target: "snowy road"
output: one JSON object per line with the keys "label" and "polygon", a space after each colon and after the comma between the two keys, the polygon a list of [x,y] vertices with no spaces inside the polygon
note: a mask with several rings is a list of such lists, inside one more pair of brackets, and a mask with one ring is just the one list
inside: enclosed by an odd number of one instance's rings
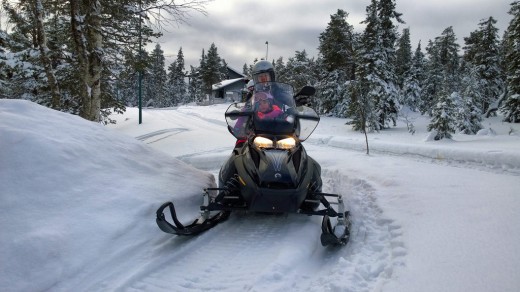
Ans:
{"label": "snowy road", "polygon": [[[187,238],[166,235],[157,248],[163,253],[160,263],[154,262],[152,267],[142,267],[143,271],[118,287],[122,291],[178,291],[182,290],[205,291],[309,291],[372,291],[391,277],[395,267],[402,265],[406,252],[401,237],[401,228],[390,219],[384,217],[377,203],[377,193],[367,180],[350,176],[340,170],[330,170],[323,164],[324,191],[343,194],[353,217],[353,234],[348,245],[341,248],[323,248],[319,242],[321,218],[292,214],[281,216],[250,214],[234,212],[228,221],[197,237]],[[204,137],[207,149],[202,150],[180,151],[174,146],[182,133],[191,129],[207,129],[216,127],[221,136],[225,130],[221,122],[216,119],[181,114],[168,116],[161,124],[176,125],[171,128],[151,130],[136,137],[153,147],[166,152],[171,149],[169,154],[194,166],[217,175],[218,169],[229,155],[231,142],[226,140],[223,144],[214,143],[205,132],[198,137]],[[312,147],[313,151],[326,152],[335,151],[341,156],[353,155],[348,151],[340,150],[321,145]]]}
{"label": "snowy road", "polygon": [[437,291],[515,292],[520,290],[520,255],[517,251],[520,240],[520,196],[520,137],[509,133],[520,133],[520,126],[501,123],[498,119],[485,121],[496,132],[496,136],[457,135],[452,141],[424,142],[427,119],[417,118],[417,135],[411,136],[403,125],[369,136],[372,152],[368,156],[363,149],[363,135],[351,131],[342,119],[324,118],[305,146],[309,154],[321,164],[325,192],[341,193],[352,215],[353,229],[350,242],[342,248],[323,248],[319,239],[321,218],[296,215],[263,215],[234,212],[227,221],[196,237],[179,237],[161,232],[155,223],[155,211],[165,200],[175,201],[182,223],[197,216],[202,189],[210,185],[235,141],[227,131],[223,119],[224,105],[204,107],[188,106],[164,110],[147,109],[143,112],[144,123],[138,126],[136,109],[128,109],[116,125],[105,127],[27,102],[0,100],[0,149],[0,223],[0,291],[335,291]]}
{"label": "snowy road", "polygon": [[[443,241],[443,236],[456,236],[458,228],[476,228],[470,223],[457,223],[455,228],[441,226],[457,218],[439,219],[429,233],[414,224],[414,218],[425,213],[435,212],[435,208],[452,208],[435,202],[437,196],[457,196],[463,186],[465,192],[478,191],[484,187],[473,181],[472,176],[476,173],[486,172],[511,185],[518,173],[516,156],[495,157],[474,159],[471,150],[454,148],[447,151],[421,147],[410,148],[399,145],[372,142],[373,154],[367,157],[359,147],[360,143],[336,136],[329,136],[319,129],[305,145],[310,155],[317,158],[323,169],[324,191],[343,194],[353,219],[353,235],[348,245],[338,249],[321,247],[319,240],[320,218],[294,215],[282,216],[264,216],[234,213],[228,221],[196,238],[165,238],[161,245],[165,252],[163,256],[164,264],[124,284],[122,290],[134,291],[161,290],[183,290],[204,291],[208,290],[241,291],[379,291],[385,283],[395,283],[400,270],[407,265],[408,245],[413,244],[412,251],[420,253],[412,258],[411,264],[431,260],[430,256],[437,256],[439,261],[450,261],[450,253],[444,256],[442,250],[404,239],[402,223],[406,223],[408,232],[418,232],[424,239],[448,248],[453,244]],[[193,115],[193,109],[181,109],[176,115],[176,128],[203,130],[198,138],[204,137],[203,149],[185,151],[173,146],[178,137],[171,135],[151,146],[166,152],[197,168],[217,174],[218,169],[229,155],[233,139],[223,128],[220,112],[208,117],[203,114]],[[403,202],[415,202],[417,197],[432,204],[422,209],[403,208]],[[486,246],[472,243],[469,250],[486,250]],[[468,253],[466,261],[473,262],[475,256]],[[423,289],[423,283],[417,279],[417,285]],[[149,134],[163,133],[159,129]],[[505,152],[492,149],[486,152]]]}

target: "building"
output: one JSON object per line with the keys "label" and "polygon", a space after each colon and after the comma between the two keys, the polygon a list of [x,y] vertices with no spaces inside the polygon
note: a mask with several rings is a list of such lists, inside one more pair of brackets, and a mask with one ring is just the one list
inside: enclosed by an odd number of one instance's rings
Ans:
{"label": "building", "polygon": [[226,75],[227,79],[220,82],[212,85],[212,92],[211,97],[216,103],[220,102],[229,101],[240,101],[246,84],[249,80],[245,75],[234,69],[228,66],[227,67],[227,73]]}

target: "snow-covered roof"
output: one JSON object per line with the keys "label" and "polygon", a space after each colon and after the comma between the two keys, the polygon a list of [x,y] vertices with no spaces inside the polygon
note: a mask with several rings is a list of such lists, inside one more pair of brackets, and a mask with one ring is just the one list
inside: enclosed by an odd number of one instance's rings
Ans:
{"label": "snow-covered roof", "polygon": [[218,83],[212,85],[212,90],[217,90],[239,81],[243,82],[244,78],[238,78],[234,79],[224,80]]}

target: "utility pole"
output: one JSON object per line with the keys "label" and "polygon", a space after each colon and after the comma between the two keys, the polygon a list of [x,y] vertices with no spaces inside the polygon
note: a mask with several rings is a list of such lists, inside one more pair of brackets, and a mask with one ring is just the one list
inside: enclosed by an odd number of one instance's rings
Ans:
{"label": "utility pole", "polygon": [[268,61],[268,41],[265,42],[266,46],[266,59],[264,60]]}
{"label": "utility pole", "polygon": [[139,124],[142,124],[142,51],[141,53],[142,47],[142,31],[141,27],[142,17],[142,13],[141,0],[139,3],[139,50],[138,55],[139,53],[138,60],[138,96],[139,118]]}

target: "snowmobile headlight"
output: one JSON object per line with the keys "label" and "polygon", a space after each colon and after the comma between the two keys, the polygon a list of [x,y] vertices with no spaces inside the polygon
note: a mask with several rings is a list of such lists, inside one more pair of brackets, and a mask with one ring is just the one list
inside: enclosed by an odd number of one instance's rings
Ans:
{"label": "snowmobile headlight", "polygon": [[274,146],[274,144],[272,140],[262,137],[255,137],[254,141],[254,145],[260,148],[273,148]]}
{"label": "snowmobile headlight", "polygon": [[281,149],[285,149],[285,150],[294,148],[296,144],[296,142],[294,138],[290,137],[291,138],[287,138],[277,141],[277,148]]}

